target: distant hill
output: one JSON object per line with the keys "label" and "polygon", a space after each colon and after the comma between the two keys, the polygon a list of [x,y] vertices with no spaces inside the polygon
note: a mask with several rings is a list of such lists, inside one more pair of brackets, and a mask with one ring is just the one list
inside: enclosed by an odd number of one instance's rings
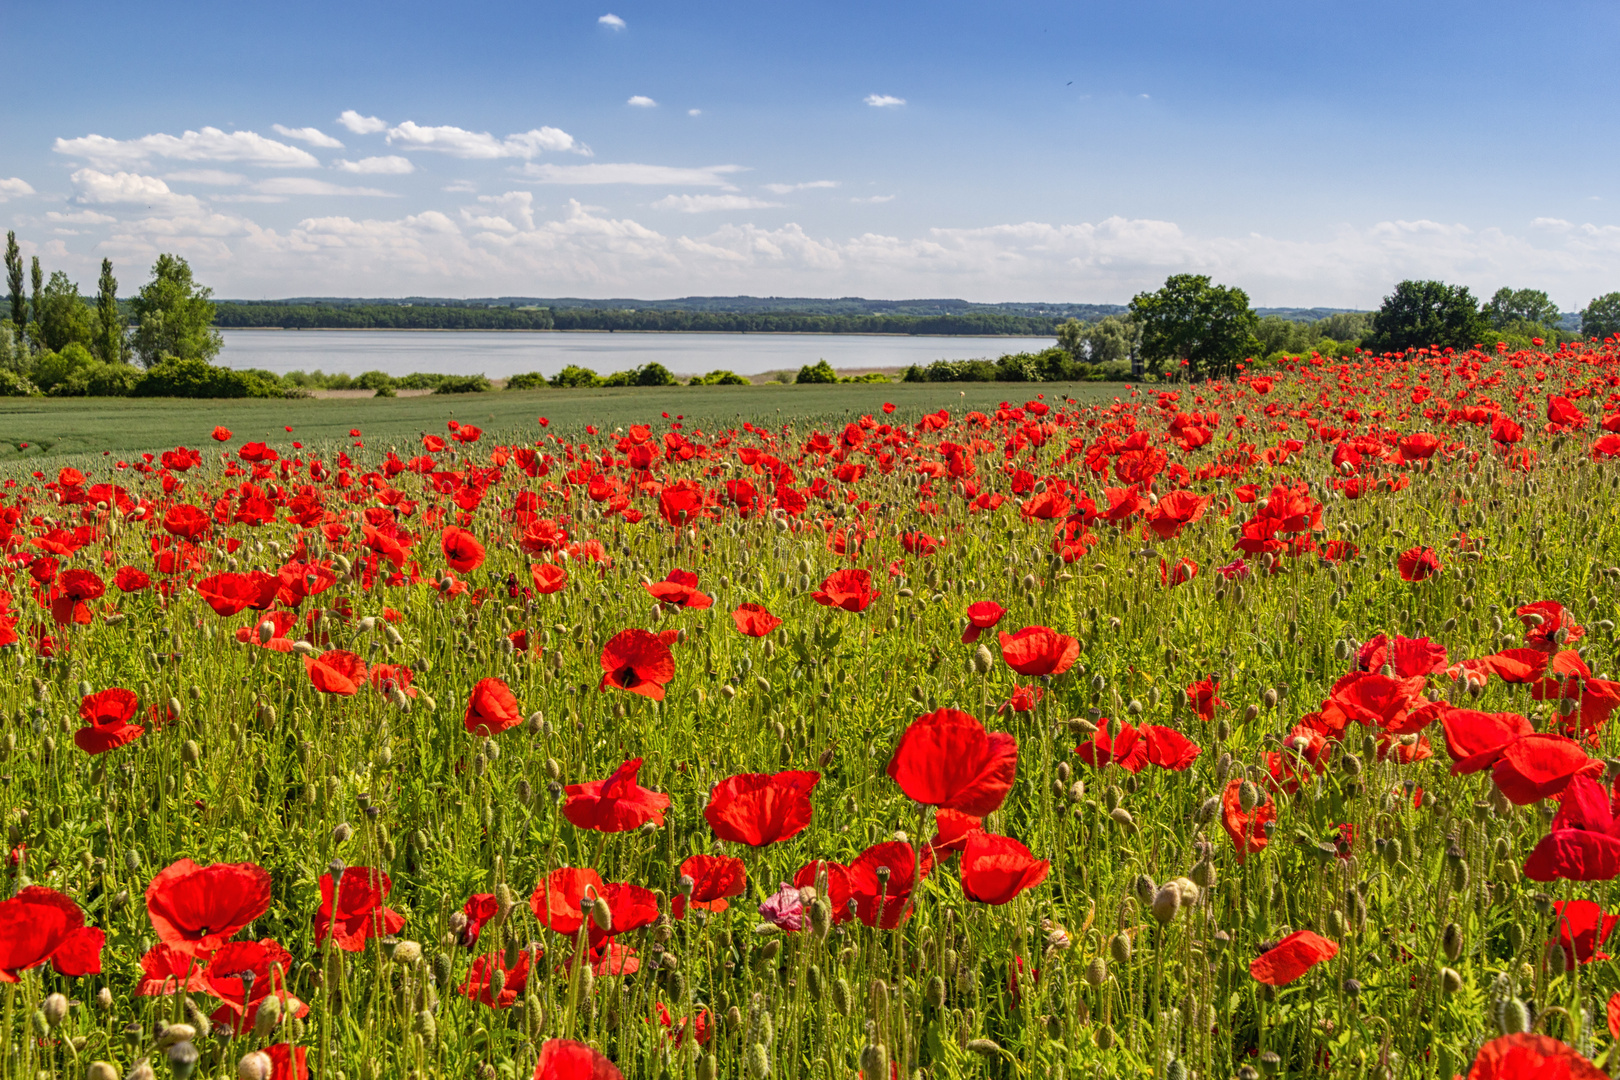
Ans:
{"label": "distant hill", "polygon": [[647,311],[740,314],[783,314],[841,316],[873,315],[919,317],[979,315],[1004,315],[1045,319],[1094,321],[1106,315],[1124,313],[1125,305],[1043,302],[974,303],[958,299],[873,300],[857,297],[827,298],[734,296],[726,297],[686,297],[658,300],[619,298],[554,298],[511,296],[476,298],[411,297],[391,298],[293,297],[270,301],[231,300],[219,302],[243,306],[271,305],[317,307],[402,306],[613,311]]}

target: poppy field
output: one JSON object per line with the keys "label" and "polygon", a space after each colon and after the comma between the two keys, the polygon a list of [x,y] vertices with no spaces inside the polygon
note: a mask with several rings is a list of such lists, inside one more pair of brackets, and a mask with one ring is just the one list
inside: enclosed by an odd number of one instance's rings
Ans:
{"label": "poppy field", "polygon": [[1612,341],[1533,352],[1435,350],[1299,360],[1221,381],[1137,386],[1081,402],[1032,384],[1019,400],[933,411],[893,403],[834,424],[782,415],[716,426],[671,413],[612,428],[541,421],[486,431],[454,420],[391,447],[354,426],[347,439],[241,438],[200,411],[170,449],[0,470],[0,819],[6,831],[0,909],[0,1077],[182,1078],[849,1078],[1603,1077],[1620,1065],[1620,973],[1606,952],[1620,916],[1620,759],[1612,730],[1620,541],[1620,348]]}

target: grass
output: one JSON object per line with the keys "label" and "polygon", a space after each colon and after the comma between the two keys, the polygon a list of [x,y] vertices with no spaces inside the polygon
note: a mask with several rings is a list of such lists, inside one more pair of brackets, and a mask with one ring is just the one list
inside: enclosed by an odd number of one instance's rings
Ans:
{"label": "grass", "polygon": [[352,427],[375,445],[415,443],[424,431],[442,432],[450,418],[519,439],[538,437],[537,417],[545,415],[557,429],[579,432],[589,423],[606,430],[635,423],[661,423],[661,412],[685,415],[689,427],[739,426],[745,420],[773,427],[789,419],[802,425],[842,423],[892,402],[908,414],[941,408],[993,409],[1001,400],[1023,401],[1039,393],[1056,402],[1068,395],[1084,402],[1106,400],[1124,390],[1119,384],[880,384],[521,391],[386,399],[198,400],[112,398],[90,399],[0,399],[0,462],[108,453],[128,456],[199,443],[217,423],[246,440],[286,439],[285,426],[293,427],[291,438],[309,443],[346,441]]}

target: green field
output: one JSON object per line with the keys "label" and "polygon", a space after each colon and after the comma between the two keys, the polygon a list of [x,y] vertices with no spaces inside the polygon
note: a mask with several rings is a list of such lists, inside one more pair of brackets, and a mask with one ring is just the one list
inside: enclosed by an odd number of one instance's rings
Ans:
{"label": "green field", "polygon": [[1124,392],[1121,383],[848,384],[844,385],[550,390],[385,399],[199,400],[114,398],[0,399],[0,461],[33,460],[109,452],[129,456],[203,442],[216,424],[230,428],[239,441],[289,437],[312,445],[325,440],[348,440],[349,429],[356,428],[374,445],[412,442],[425,430],[442,431],[448,419],[479,425],[494,436],[538,434],[537,417],[546,416],[554,427],[576,430],[590,423],[603,428],[661,420],[660,413],[683,414],[690,425],[706,428],[739,426],[744,420],[774,426],[789,420],[810,427],[878,411],[886,401],[896,404],[899,416],[914,419],[918,411],[952,408],[990,409],[1003,400],[1021,402],[1043,393],[1047,400],[1101,401]]}

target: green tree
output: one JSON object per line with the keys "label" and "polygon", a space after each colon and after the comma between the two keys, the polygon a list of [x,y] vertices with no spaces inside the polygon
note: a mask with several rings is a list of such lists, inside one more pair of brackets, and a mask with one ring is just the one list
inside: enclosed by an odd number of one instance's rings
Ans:
{"label": "green tree", "polygon": [[829,363],[822,358],[814,365],[803,365],[794,380],[795,384],[833,384],[838,382],[838,376]]}
{"label": "green tree", "polygon": [[1208,276],[1184,274],[1171,276],[1158,292],[1137,294],[1130,303],[1131,316],[1141,327],[1141,348],[1152,372],[1158,374],[1166,361],[1185,361],[1191,379],[1234,370],[1237,363],[1260,349],[1255,333],[1258,320],[1246,293],[1239,288],[1213,285]]}
{"label": "green tree", "polygon": [[221,334],[212,327],[215,311],[211,289],[196,285],[190,267],[184,258],[163,253],[154,265],[152,280],[140,289],[132,304],[136,325],[133,347],[143,364],[150,368],[167,356],[190,360],[212,361],[223,345]]}
{"label": "green tree", "polygon": [[1514,290],[1505,287],[1498,290],[1484,306],[1482,312],[1494,328],[1505,329],[1522,322],[1536,324],[1548,328],[1556,327],[1561,317],[1559,309],[1544,291],[1529,289]]}
{"label": "green tree", "polygon": [[39,340],[44,349],[60,353],[70,344],[76,343],[90,349],[95,341],[95,330],[90,311],[74,282],[62,271],[54,271],[36,301]]}
{"label": "green tree", "polygon": [[1406,280],[1399,283],[1374,316],[1364,347],[1376,352],[1400,351],[1411,348],[1434,346],[1465,349],[1483,341],[1492,331],[1468,287],[1435,281]]}
{"label": "green tree", "polygon": [[633,376],[633,384],[639,386],[669,386],[678,385],[678,381],[670,371],[663,365],[655,361],[648,363],[637,369]]}
{"label": "green tree", "polygon": [[96,339],[96,352],[105,363],[127,362],[129,351],[116,296],[118,282],[113,275],[111,260],[104,258],[98,288]]}
{"label": "green tree", "polygon": [[603,383],[592,369],[576,365],[567,365],[550,380],[550,385],[554,388],[587,388],[599,386]]}
{"label": "green tree", "polygon": [[19,248],[14,231],[8,231],[5,258],[10,304],[10,318],[19,332],[26,326],[27,316],[24,295],[24,271]]}
{"label": "green tree", "polygon": [[44,280],[42,268],[38,256],[32,257],[30,274],[32,291],[31,315],[27,324],[29,335],[37,347],[38,343],[38,333],[37,324],[40,318],[41,302]]}
{"label": "green tree", "polygon": [[1612,292],[1593,299],[1581,314],[1581,334],[1586,337],[1604,338],[1620,334],[1620,292]]}

